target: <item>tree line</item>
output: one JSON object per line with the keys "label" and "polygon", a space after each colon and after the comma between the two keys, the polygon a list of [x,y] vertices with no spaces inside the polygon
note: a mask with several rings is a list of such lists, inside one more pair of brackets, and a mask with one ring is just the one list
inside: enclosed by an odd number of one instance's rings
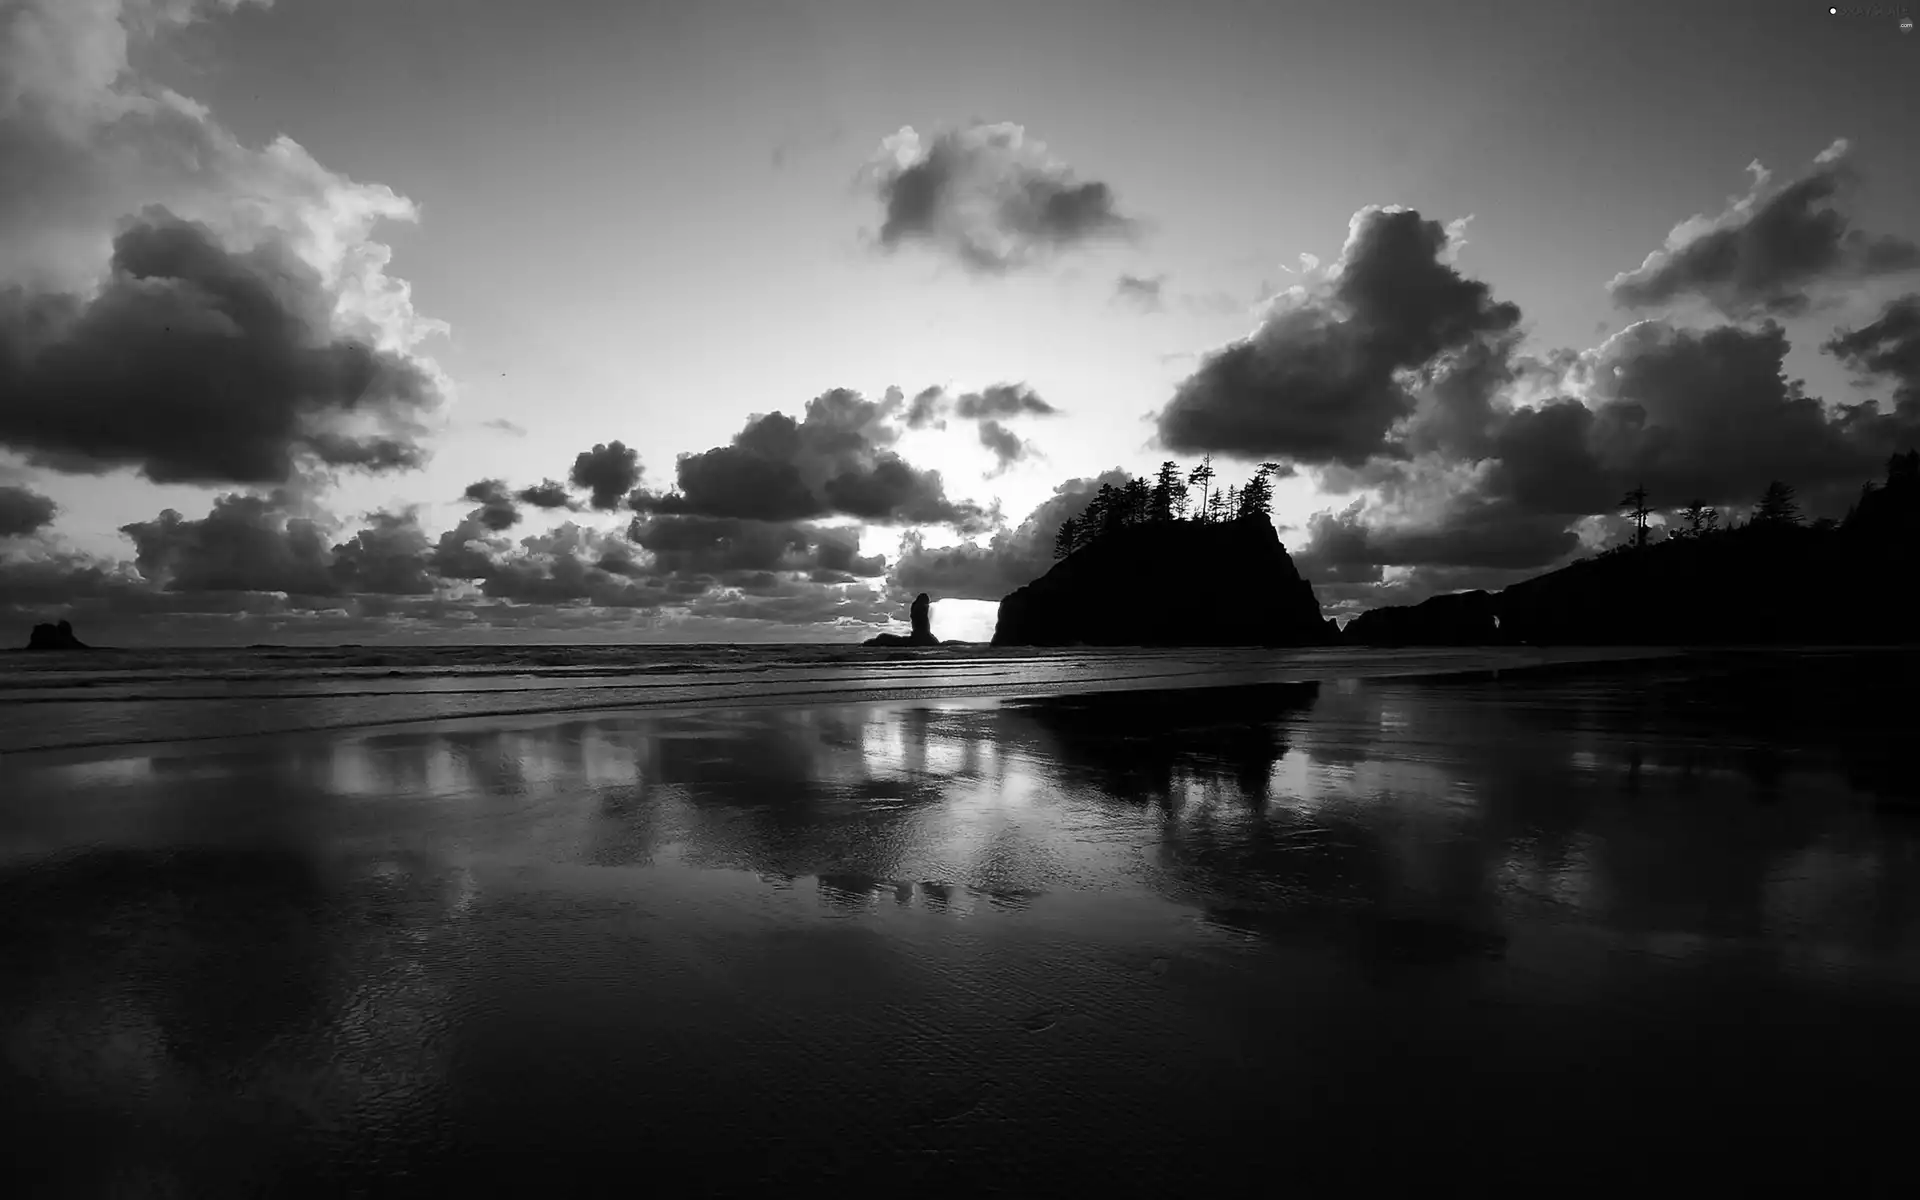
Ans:
{"label": "tree line", "polygon": [[[1697,498],[1675,511],[1676,522],[1668,526],[1665,541],[1694,540],[1742,531],[1771,532],[1805,528],[1820,532],[1861,529],[1882,524],[1897,513],[1911,513],[1920,494],[1920,451],[1911,450],[1888,458],[1886,484],[1864,483],[1860,497],[1841,519],[1821,518],[1806,526],[1793,486],[1781,481],[1769,482],[1745,522],[1730,517],[1723,525],[1721,510]],[[1649,493],[1643,485],[1624,494],[1618,507],[1635,522],[1633,539],[1602,553],[1610,555],[1648,546],[1650,539],[1650,518],[1656,510],[1649,505]]]}
{"label": "tree line", "polygon": [[1283,477],[1286,469],[1278,462],[1263,462],[1244,485],[1215,489],[1216,473],[1209,454],[1200,464],[1184,472],[1177,462],[1165,460],[1152,478],[1134,477],[1119,486],[1104,482],[1079,514],[1064,520],[1055,539],[1055,558],[1063,558],[1107,535],[1132,525],[1190,520],[1204,524],[1265,517],[1271,513],[1272,478]]}

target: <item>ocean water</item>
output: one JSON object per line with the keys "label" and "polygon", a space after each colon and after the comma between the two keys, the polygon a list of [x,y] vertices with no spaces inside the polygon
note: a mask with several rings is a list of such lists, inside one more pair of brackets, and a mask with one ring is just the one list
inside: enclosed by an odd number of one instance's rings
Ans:
{"label": "ocean water", "polygon": [[102,650],[74,655],[15,652],[0,655],[0,753],[334,729],[439,719],[615,709],[649,709],[989,695],[1047,695],[1074,691],[1207,686],[1502,669],[1541,663],[1637,658],[1660,652],[1628,648],[1545,651],[1530,649],[1319,649],[1276,651],[1248,648],[1185,650],[992,648],[978,645],[909,649],[833,644],[778,645],[462,646]]}
{"label": "ocean water", "polygon": [[[0,756],[0,1195],[195,1197],[677,1194],[1144,1195],[1367,1192],[1424,1181],[1577,1193],[1667,1185],[1716,1195],[1758,1183],[1824,1194],[1882,1194],[1910,1176],[1908,1084],[1920,1069],[1920,804],[1911,757],[1917,654],[1726,654],[1495,672],[1420,655],[1058,656],[930,664],[949,671],[1105,672],[1127,686],[1010,699],[987,690],[929,698],[563,710]],[[1248,686],[1191,686],[1233,671],[1327,678]],[[773,664],[873,682],[884,666]],[[1138,681],[1179,670],[1183,686],[1158,690]]]}

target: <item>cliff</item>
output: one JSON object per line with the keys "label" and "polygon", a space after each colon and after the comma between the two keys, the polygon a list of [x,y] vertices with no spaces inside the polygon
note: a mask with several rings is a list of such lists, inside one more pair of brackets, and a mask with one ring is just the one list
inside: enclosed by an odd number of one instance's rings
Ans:
{"label": "cliff", "polygon": [[1700,539],[1668,542],[1582,561],[1492,593],[1474,592],[1435,597],[1418,605],[1372,609],[1349,622],[1341,640],[1355,645],[1572,644],[1854,644],[1908,642],[1920,634],[1901,580],[1920,577],[1920,557],[1911,546],[1805,528],[1743,530]]}
{"label": "cliff", "polygon": [[1268,519],[1260,517],[1215,524],[1183,521],[1148,523],[1121,528],[1074,552],[1036,580],[1001,599],[993,646],[1160,646],[1319,645],[1329,639],[1312,587],[1299,576]]}

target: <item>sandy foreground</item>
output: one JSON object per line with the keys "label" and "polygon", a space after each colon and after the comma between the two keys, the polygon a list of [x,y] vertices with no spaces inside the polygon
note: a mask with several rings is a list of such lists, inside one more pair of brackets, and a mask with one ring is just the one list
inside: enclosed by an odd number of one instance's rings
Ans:
{"label": "sandy foreground", "polygon": [[1747,1177],[1844,1185],[1900,1176],[1911,1107],[1895,1100],[1920,1063],[1920,823],[1906,758],[1913,708],[1885,654],[1663,657],[1529,670],[1456,661],[1457,675],[1255,662],[1157,686],[1141,676],[1093,691],[1083,678],[957,690],[893,678],[841,695],[449,715],[334,727],[303,698],[305,728],[0,755],[0,1114],[14,1148],[0,1168],[7,1195],[86,1195],[755,1193],[824,1184],[939,1194],[1191,1194],[1197,1187],[1520,1182]]}

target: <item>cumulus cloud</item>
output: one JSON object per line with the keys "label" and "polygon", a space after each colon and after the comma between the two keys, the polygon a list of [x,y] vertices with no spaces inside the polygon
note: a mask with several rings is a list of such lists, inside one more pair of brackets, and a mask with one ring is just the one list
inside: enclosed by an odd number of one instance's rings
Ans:
{"label": "cumulus cloud", "polygon": [[379,221],[414,218],[413,206],[384,186],[357,183],[325,168],[288,138],[259,149],[244,146],[196,103],[144,78],[129,66],[130,47],[208,12],[236,6],[223,0],[20,0],[0,15],[0,161],[7,164],[0,193],[0,388],[10,399],[0,411],[0,442],[54,469],[89,473],[127,466],[160,481],[265,483],[291,480],[306,462],[381,470],[419,463],[426,417],[440,402],[445,382],[416,346],[439,326],[416,316],[406,284],[385,274],[390,252],[370,236]]}
{"label": "cumulus cloud", "polygon": [[1167,277],[1163,274],[1152,276],[1143,276],[1123,273],[1116,278],[1115,299],[1138,307],[1143,311],[1152,312],[1161,310],[1164,285]]}
{"label": "cumulus cloud", "polygon": [[1179,453],[1215,452],[1251,460],[1282,458],[1306,464],[1358,464],[1388,451],[1389,434],[1416,406],[1401,373],[1440,368],[1440,360],[1510,336],[1520,320],[1516,305],[1493,301],[1488,284],[1462,276],[1449,262],[1460,232],[1404,208],[1370,207],[1355,213],[1341,257],[1321,280],[1291,289],[1274,303],[1255,333],[1207,356],[1156,417],[1159,438]]}
{"label": "cumulus cloud", "polygon": [[1840,205],[1856,176],[1847,159],[1847,143],[1840,139],[1818,156],[1808,173],[1780,188],[1770,188],[1770,174],[1757,160],[1748,166],[1754,177],[1751,189],[1718,215],[1696,215],[1673,229],[1664,247],[1651,253],[1638,269],[1618,275],[1608,284],[1611,295],[1622,306],[1644,308],[1697,297],[1736,319],[1768,314],[1787,316],[1804,312],[1816,301],[1819,290],[1920,268],[1920,246],[1899,236],[1869,234],[1853,227]]}
{"label": "cumulus cloud", "polygon": [[573,486],[589,491],[589,506],[604,511],[611,511],[620,507],[626,496],[637,487],[642,472],[637,451],[616,440],[610,443],[597,444],[590,450],[581,452],[576,458],[569,477]]}
{"label": "cumulus cloud", "polygon": [[293,477],[303,456],[330,465],[384,470],[417,466],[423,459],[423,418],[440,400],[431,378],[407,357],[330,333],[331,298],[315,272],[278,240],[238,253],[223,247],[209,228],[152,208],[130,223],[114,240],[108,278],[91,297],[10,290],[0,294],[0,387],[10,399],[0,410],[0,440],[37,462],[67,472],[132,467],[158,482],[283,482]]}
{"label": "cumulus cloud", "polygon": [[51,523],[57,511],[57,505],[49,498],[22,486],[6,485],[0,487],[0,538],[32,535]]}
{"label": "cumulus cloud", "polygon": [[472,483],[464,490],[464,498],[480,505],[479,518],[488,529],[499,532],[509,529],[520,521],[521,515],[504,480],[488,479]]}
{"label": "cumulus cloud", "polygon": [[676,464],[677,491],[657,495],[643,491],[634,493],[633,506],[642,512],[789,522],[839,515],[884,524],[948,524],[970,532],[988,527],[991,515],[975,503],[949,500],[939,471],[914,467],[889,447],[901,436],[893,418],[901,403],[896,393],[872,402],[847,389],[836,389],[810,400],[801,421],[778,412],[752,417],[729,445],[678,457]]}
{"label": "cumulus cloud", "polygon": [[547,510],[565,509],[576,512],[579,506],[570,495],[564,485],[549,478],[514,493],[515,499],[530,506]]}
{"label": "cumulus cloud", "polygon": [[206,518],[190,519],[170,508],[151,520],[128,524],[120,530],[134,542],[139,573],[159,590],[182,592],[278,592],[304,596],[330,595],[339,590],[331,571],[330,529],[313,517],[294,514],[292,498],[283,492],[266,497],[228,493],[217,498]]}
{"label": "cumulus cloud", "polygon": [[905,534],[888,580],[890,593],[899,599],[924,591],[939,597],[995,601],[1042,574],[1052,566],[1055,540],[1063,521],[1080,513],[1102,484],[1120,487],[1132,478],[1132,473],[1116,467],[1095,477],[1072,479],[1062,484],[1015,527],[997,529],[985,545],[966,541],[953,546],[929,548],[918,532]]}
{"label": "cumulus cloud", "polygon": [[417,510],[411,508],[396,512],[381,510],[368,515],[368,524],[344,542],[334,545],[331,573],[343,591],[356,594],[405,597],[433,595],[442,584],[429,569],[430,542],[419,522]]}
{"label": "cumulus cloud", "polygon": [[883,141],[867,178],[885,213],[877,240],[888,251],[914,240],[951,255],[971,271],[998,274],[1034,265],[1062,250],[1102,238],[1130,235],[1137,223],[1117,210],[1114,192],[1105,182],[1079,180],[1074,171],[1016,124],[974,124],[925,136],[908,126]]}

